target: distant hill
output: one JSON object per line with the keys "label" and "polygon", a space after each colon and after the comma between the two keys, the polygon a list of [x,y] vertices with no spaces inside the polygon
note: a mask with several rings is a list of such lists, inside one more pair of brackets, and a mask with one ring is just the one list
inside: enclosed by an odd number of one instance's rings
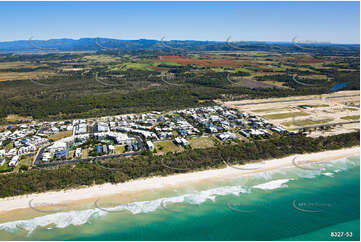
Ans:
{"label": "distant hill", "polygon": [[270,51],[279,51],[283,52],[292,51],[297,51],[308,52],[312,51],[328,53],[340,52],[359,52],[359,45],[351,44],[306,44],[298,45],[288,42],[260,42],[252,41],[248,42],[202,41],[187,40],[183,41],[178,40],[164,41],[143,39],[135,40],[124,40],[105,38],[90,38],[72,39],[64,38],[62,39],[36,40],[22,40],[16,41],[0,42],[0,53],[27,52],[53,52],[76,51],[105,51],[109,52],[114,51],[128,52],[149,50],[150,51],[176,51],[180,52],[185,51],[228,51],[247,50]]}

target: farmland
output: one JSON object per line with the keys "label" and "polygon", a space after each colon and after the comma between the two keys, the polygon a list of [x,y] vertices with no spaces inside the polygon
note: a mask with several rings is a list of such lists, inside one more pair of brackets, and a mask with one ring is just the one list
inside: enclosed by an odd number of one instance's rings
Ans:
{"label": "farmland", "polygon": [[[139,52],[133,53],[85,52],[16,55],[0,54],[0,123],[15,123],[33,119],[56,120],[70,118],[86,118],[117,114],[146,112],[150,110],[166,111],[179,108],[194,107],[201,105],[214,105],[215,99],[224,102],[248,99],[294,97],[305,95],[320,95],[329,93],[331,88],[337,83],[348,82],[343,90],[359,90],[359,58],[357,53],[337,56],[330,56],[325,53],[316,55],[311,53],[283,53],[279,51],[207,51],[199,52],[173,51],[166,52]],[[259,113],[263,115],[276,115],[276,113]],[[358,106],[357,100],[353,100],[353,104]],[[289,109],[289,113],[295,112]]]}

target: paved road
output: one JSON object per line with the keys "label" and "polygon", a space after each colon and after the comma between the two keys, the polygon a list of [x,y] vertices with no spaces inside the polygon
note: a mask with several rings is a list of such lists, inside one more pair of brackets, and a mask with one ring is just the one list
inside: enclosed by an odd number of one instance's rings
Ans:
{"label": "paved road", "polygon": [[40,148],[34,158],[31,164],[31,166],[35,166],[39,163],[40,163],[42,155],[45,149],[51,145],[52,144],[46,144],[46,145]]}

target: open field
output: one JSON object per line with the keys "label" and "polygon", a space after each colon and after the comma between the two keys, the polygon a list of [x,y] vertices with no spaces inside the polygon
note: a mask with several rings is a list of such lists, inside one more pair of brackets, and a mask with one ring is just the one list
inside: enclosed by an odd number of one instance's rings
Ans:
{"label": "open field", "polygon": [[88,154],[88,150],[87,149],[83,149],[82,152],[82,158],[88,158],[89,157]]}
{"label": "open field", "polygon": [[329,105],[325,104],[321,104],[317,105],[313,105],[310,107],[315,108],[329,107]]}
{"label": "open field", "polygon": [[30,78],[34,78],[51,74],[51,72],[39,71],[34,71],[32,72],[0,72],[0,82],[5,81],[22,80],[26,80]]}
{"label": "open field", "polygon": [[181,146],[176,145],[172,140],[168,140],[164,141],[154,142],[154,146],[157,151],[157,153],[158,155],[165,154],[169,152],[179,152],[184,151],[184,148]]}
{"label": "open field", "polygon": [[251,111],[254,113],[261,113],[259,114],[264,113],[274,112],[283,111],[287,111],[291,109],[287,107],[286,108],[270,109],[256,109]]}
{"label": "open field", "polygon": [[354,115],[352,116],[347,116],[341,117],[341,119],[346,120],[360,120],[360,115]]}
{"label": "open field", "polygon": [[26,80],[30,78],[34,78],[39,76],[48,75],[55,72],[47,65],[48,64],[23,61],[16,61],[12,62],[0,62],[0,82],[3,81],[22,80]]}
{"label": "open field", "polygon": [[183,58],[179,56],[161,56],[155,61],[168,62],[176,62],[174,63],[185,65],[190,64],[206,66],[219,67],[226,67],[224,66],[231,67],[239,67],[241,64],[241,62],[235,61],[228,59],[197,59]]}
{"label": "open field", "polygon": [[295,117],[309,116],[310,114],[306,112],[301,111],[299,112],[295,112],[279,113],[264,115],[261,117],[272,120],[277,119],[296,118]]}
{"label": "open field", "polygon": [[274,86],[282,88],[289,88],[285,86],[284,87],[283,82],[273,81],[272,81],[263,81],[264,84],[268,84]]}
{"label": "open field", "polygon": [[81,59],[88,61],[94,62],[107,63],[118,61],[121,59],[118,57],[111,56],[105,55],[88,55],[90,56],[85,56]]}
{"label": "open field", "polygon": [[125,146],[123,145],[115,145],[114,148],[115,153],[117,154],[121,154],[125,152]]}
{"label": "open field", "polygon": [[20,160],[19,160],[17,165],[16,165],[14,169],[15,171],[19,171],[19,170],[22,166],[29,167],[32,159],[31,158],[31,157],[26,156],[22,156]]}
{"label": "open field", "polygon": [[11,69],[17,70],[21,69],[25,69],[25,68],[29,69],[41,67],[45,67],[48,65],[44,64],[34,63],[33,62],[25,61],[15,61],[11,62],[0,62],[0,70]]}
{"label": "open field", "polygon": [[237,86],[251,88],[282,88],[282,85],[271,83],[262,82],[251,79],[253,78],[248,77],[249,78],[245,77],[241,78],[233,78],[233,82],[236,82],[232,85]]}
{"label": "open field", "polygon": [[294,104],[294,106],[301,105],[327,105],[334,100],[336,101],[341,99],[345,102],[358,103],[360,102],[359,98],[360,98],[360,90],[353,90],[351,91],[340,91],[327,94],[312,95],[300,96],[296,96],[275,98],[253,99],[252,100],[246,99],[239,101],[235,101],[227,102],[226,105],[231,105],[235,107],[242,106],[242,109],[250,110],[249,106],[254,108],[252,109],[263,108],[267,108],[275,106],[280,107],[284,107],[288,105],[282,103]]}
{"label": "open field", "polygon": [[25,117],[14,114],[10,115],[8,115],[5,119],[5,120],[10,122],[21,121],[29,120],[33,119],[29,116],[30,117]]}
{"label": "open field", "polygon": [[7,161],[1,166],[0,167],[0,173],[9,172],[13,170],[13,167],[9,167],[8,165],[9,161]]}
{"label": "open field", "polygon": [[303,119],[305,120],[300,120],[290,121],[282,123],[280,124],[283,126],[287,127],[292,126],[296,126],[301,127],[314,125],[325,124],[329,123],[334,120],[332,119],[323,119],[319,120],[307,119]]}
{"label": "open field", "polygon": [[49,136],[49,139],[51,139],[55,141],[62,139],[66,137],[68,137],[72,135],[72,131],[62,131],[53,135]]}
{"label": "open field", "polygon": [[200,148],[207,148],[212,147],[214,146],[214,142],[211,137],[196,137],[198,138],[193,138],[189,140],[188,139],[189,143],[193,149]]}

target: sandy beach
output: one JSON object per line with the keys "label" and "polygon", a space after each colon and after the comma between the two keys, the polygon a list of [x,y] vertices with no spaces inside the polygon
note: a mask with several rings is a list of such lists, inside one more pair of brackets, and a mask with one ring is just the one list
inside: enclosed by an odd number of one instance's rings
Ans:
{"label": "sandy beach", "polygon": [[314,153],[306,154],[298,154],[279,159],[268,160],[250,164],[224,168],[172,175],[164,177],[156,177],[133,180],[125,183],[96,185],[95,186],[59,191],[55,191],[5,198],[0,199],[0,213],[7,213],[10,211],[29,209],[29,200],[45,201],[42,203],[32,205],[35,206],[45,206],[47,201],[52,207],[56,204],[74,204],[101,197],[107,197],[121,194],[123,196],[127,197],[127,195],[152,191],[173,187],[183,186],[206,181],[210,179],[215,180],[236,176],[245,176],[267,171],[295,167],[295,164],[301,166],[311,162],[321,162],[339,159],[345,157],[358,156],[360,153],[360,146],[351,148]]}

